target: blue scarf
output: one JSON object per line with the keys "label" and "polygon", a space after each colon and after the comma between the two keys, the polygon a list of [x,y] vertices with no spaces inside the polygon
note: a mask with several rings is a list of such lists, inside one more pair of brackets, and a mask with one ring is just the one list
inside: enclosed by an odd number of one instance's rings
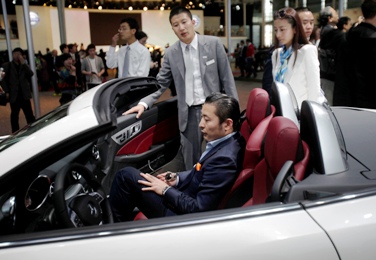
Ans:
{"label": "blue scarf", "polygon": [[288,61],[293,51],[292,44],[287,50],[285,45],[283,47],[280,53],[280,67],[277,73],[276,74],[275,80],[278,82],[284,83],[284,77],[288,67]]}

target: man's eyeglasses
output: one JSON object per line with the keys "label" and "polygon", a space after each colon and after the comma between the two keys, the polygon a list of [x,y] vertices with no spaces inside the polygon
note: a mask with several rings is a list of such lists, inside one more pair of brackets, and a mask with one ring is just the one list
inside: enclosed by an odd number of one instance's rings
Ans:
{"label": "man's eyeglasses", "polygon": [[118,30],[118,32],[126,31],[127,29],[128,28],[120,27]]}

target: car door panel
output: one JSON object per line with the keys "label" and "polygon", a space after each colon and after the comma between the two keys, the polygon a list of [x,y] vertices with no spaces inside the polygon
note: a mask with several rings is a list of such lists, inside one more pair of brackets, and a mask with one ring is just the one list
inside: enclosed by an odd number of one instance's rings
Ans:
{"label": "car door panel", "polygon": [[117,119],[117,126],[116,130],[106,137],[100,145],[103,156],[107,156],[107,165],[102,168],[106,175],[102,183],[106,190],[109,192],[115,173],[126,166],[131,166],[141,170],[141,171],[151,173],[157,170],[172,160],[176,155],[180,146],[180,136],[178,126],[177,107],[176,98],[172,98],[156,104],[142,114],[141,119],[136,119],[134,114],[124,116],[120,115]]}
{"label": "car door panel", "polygon": [[[261,259],[265,260],[284,259],[339,259],[335,249],[325,233],[317,224],[303,209],[298,207],[294,210],[284,211],[285,206],[271,208],[265,207],[229,210],[182,216],[117,224],[110,227],[104,226],[97,233],[92,233],[88,230],[76,238],[71,234],[66,234],[67,241],[54,241],[54,238],[50,238],[50,243],[38,244],[41,240],[32,246],[22,246],[0,250],[0,259],[16,259],[21,255],[27,255],[29,259],[45,260],[54,255],[54,259],[66,259],[75,254],[83,255],[91,259],[174,259],[178,258],[183,260],[200,259]],[[63,239],[64,235],[56,238]],[[60,254],[53,254],[58,250]],[[60,250],[63,246],[65,250]]]}
{"label": "car door panel", "polygon": [[333,242],[342,260],[349,259],[375,259],[376,253],[376,249],[374,243],[376,240],[376,193],[372,196],[356,199],[355,200],[353,195],[349,196],[343,196],[342,202],[336,203],[332,203],[318,207],[313,204],[307,204],[307,211],[313,218],[327,233]]}

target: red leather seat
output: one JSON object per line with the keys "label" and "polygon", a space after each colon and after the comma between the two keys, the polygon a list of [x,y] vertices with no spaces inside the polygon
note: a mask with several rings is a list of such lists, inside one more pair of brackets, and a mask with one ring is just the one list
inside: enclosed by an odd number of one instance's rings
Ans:
{"label": "red leather seat", "polygon": [[309,150],[307,144],[301,140],[299,130],[294,122],[287,118],[281,117],[276,117],[271,120],[265,139],[264,148],[264,157],[256,166],[253,173],[253,196],[242,206],[249,206],[264,203],[269,195],[274,182],[279,172],[286,161],[290,160],[294,161],[294,173],[298,180],[303,180],[307,168],[309,157]]}
{"label": "red leather seat", "polygon": [[272,110],[271,107],[268,93],[263,89],[259,88],[255,88],[250,92],[247,104],[245,115],[245,119],[242,124],[240,129],[240,133],[242,134],[246,141],[247,141],[250,136],[255,129],[259,124],[264,119],[272,114]]}

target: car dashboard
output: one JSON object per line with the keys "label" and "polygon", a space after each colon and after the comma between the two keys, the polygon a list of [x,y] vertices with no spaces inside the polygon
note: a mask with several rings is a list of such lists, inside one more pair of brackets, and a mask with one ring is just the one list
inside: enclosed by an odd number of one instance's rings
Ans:
{"label": "car dashboard", "polygon": [[24,233],[57,229],[65,227],[60,222],[55,207],[56,206],[55,191],[56,178],[62,171],[66,171],[64,184],[65,198],[68,201],[70,197],[76,196],[93,192],[92,188],[82,176],[82,167],[76,167],[80,165],[91,171],[98,180],[102,177],[101,168],[101,158],[94,142],[84,146],[43,169],[32,169],[15,183],[14,187],[8,187],[9,191],[1,195],[0,202],[2,215],[0,218],[0,235],[19,233]]}

